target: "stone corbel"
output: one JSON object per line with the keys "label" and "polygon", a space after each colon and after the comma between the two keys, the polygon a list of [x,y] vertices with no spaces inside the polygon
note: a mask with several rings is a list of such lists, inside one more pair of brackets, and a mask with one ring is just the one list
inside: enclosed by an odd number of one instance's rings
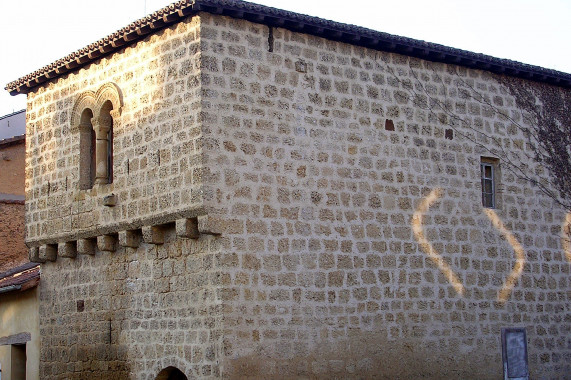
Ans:
{"label": "stone corbel", "polygon": [[142,233],[143,239],[145,243],[154,244],[164,244],[164,234],[163,229],[159,226],[142,226]]}
{"label": "stone corbel", "polygon": [[95,243],[94,239],[78,239],[76,245],[77,243],[77,253],[82,254],[90,255],[94,255],[95,253]]}
{"label": "stone corbel", "polygon": [[57,245],[53,244],[44,244],[39,247],[39,259],[44,261],[42,262],[49,261],[56,261],[57,255]]}
{"label": "stone corbel", "polygon": [[77,245],[75,241],[71,241],[67,242],[63,242],[58,244],[58,256],[63,257],[71,258],[75,258],[77,255]]}
{"label": "stone corbel", "polygon": [[198,226],[198,222],[197,218],[185,218],[176,220],[176,233],[178,237],[187,238],[198,239],[200,236],[200,234]]}
{"label": "stone corbel", "polygon": [[119,245],[123,247],[128,247],[135,248],[139,247],[140,243],[140,235],[137,230],[127,230],[125,231],[120,231],[118,235]]}
{"label": "stone corbel", "polygon": [[39,247],[35,246],[37,247],[33,247],[29,248],[29,260],[32,262],[40,263],[44,263],[46,261],[39,258]]}
{"label": "stone corbel", "polygon": [[116,239],[114,236],[110,235],[101,235],[97,237],[97,247],[99,251],[106,252],[115,252],[116,250]]}

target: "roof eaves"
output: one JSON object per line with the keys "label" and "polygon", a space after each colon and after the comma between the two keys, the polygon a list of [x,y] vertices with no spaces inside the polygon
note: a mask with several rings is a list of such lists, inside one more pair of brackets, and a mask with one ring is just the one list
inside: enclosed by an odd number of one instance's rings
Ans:
{"label": "roof eaves", "polygon": [[36,267],[39,267],[40,265],[39,263],[29,262],[24,264],[17,267],[15,267],[7,271],[0,273],[0,280],[9,276],[11,276],[17,273],[26,271]]}
{"label": "roof eaves", "polygon": [[16,136],[4,139],[0,139],[0,147],[5,147],[25,142],[25,134]]}
{"label": "roof eaves", "polygon": [[0,278],[0,293],[6,293],[16,291],[24,291],[35,287],[39,284],[40,278],[40,268],[38,264],[27,269],[21,269],[18,271],[13,270],[11,274],[7,275],[4,273],[2,278]]}
{"label": "roof eaves", "polygon": [[27,92],[50,80],[82,67],[94,61],[135,42],[156,31],[173,24],[190,15],[202,12],[227,16],[287,29],[377,50],[392,52],[433,61],[454,64],[556,85],[563,87],[571,87],[571,74],[509,60],[449,47],[442,45],[376,31],[358,26],[336,22],[239,0],[181,0],[132,23],[112,34],[28,75],[7,84],[5,89],[13,95]]}

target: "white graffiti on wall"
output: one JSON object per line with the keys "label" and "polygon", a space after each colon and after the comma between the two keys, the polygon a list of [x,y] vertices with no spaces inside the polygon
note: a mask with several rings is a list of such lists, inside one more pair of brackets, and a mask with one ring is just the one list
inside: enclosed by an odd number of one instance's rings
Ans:
{"label": "white graffiti on wall", "polygon": [[493,209],[484,209],[485,213],[491,221],[493,226],[504,236],[516,254],[516,262],[511,272],[498,293],[497,301],[501,303],[505,303],[509,297],[515,285],[522,274],[525,262],[525,256],[524,249],[512,233],[506,228],[501,220]]}
{"label": "white graffiti on wall", "polygon": [[[423,227],[423,217],[428,211],[431,206],[442,196],[443,192],[442,188],[434,188],[422,201],[413,215],[412,226],[414,235],[422,250],[435,264],[460,296],[464,294],[465,289],[458,276],[441,255],[425,237]],[[525,263],[525,252],[522,246],[516,238],[505,226],[497,214],[493,209],[484,209],[484,212],[491,222],[493,227],[501,233],[512,248],[516,257],[516,261],[509,275],[498,292],[497,301],[504,304],[510,296],[512,291],[522,274]],[[562,227],[562,239],[569,236],[571,229],[571,213],[569,213]],[[562,242],[568,259],[571,261],[571,243],[568,238]]]}
{"label": "white graffiti on wall", "polygon": [[[441,255],[425,237],[423,227],[423,217],[434,203],[443,195],[443,189],[439,188],[435,188],[423,199],[414,214],[412,221],[412,227],[414,235],[422,250],[435,264],[460,296],[464,294],[465,289],[458,276]],[[505,226],[501,219],[493,209],[485,208],[484,212],[491,222],[493,227],[502,234],[515,253],[516,261],[509,275],[498,292],[497,301],[503,304],[509,299],[512,291],[523,272],[526,259],[524,249],[514,235]],[[561,244],[567,260],[571,263],[571,212],[567,212],[561,227]]]}

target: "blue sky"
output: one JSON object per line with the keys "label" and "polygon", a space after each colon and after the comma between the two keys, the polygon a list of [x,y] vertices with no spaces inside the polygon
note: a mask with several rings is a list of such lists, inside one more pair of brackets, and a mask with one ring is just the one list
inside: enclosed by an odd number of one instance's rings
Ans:
{"label": "blue sky", "polygon": [[[341,1],[337,0],[259,0],[258,3],[386,32],[549,68],[571,73],[571,23],[568,19],[571,15],[571,0],[443,0],[368,0]],[[2,56],[0,67],[0,116],[25,108],[25,95],[11,96],[3,89],[7,83],[55,61],[172,2],[168,0],[100,0],[93,2],[74,0],[42,0],[0,1],[0,14],[4,17],[0,27],[0,49]]]}

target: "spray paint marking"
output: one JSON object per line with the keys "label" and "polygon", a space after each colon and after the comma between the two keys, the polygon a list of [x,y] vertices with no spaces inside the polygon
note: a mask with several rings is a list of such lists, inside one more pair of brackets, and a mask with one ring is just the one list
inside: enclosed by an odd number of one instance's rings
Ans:
{"label": "spray paint marking", "polygon": [[484,211],[494,226],[506,239],[513,249],[516,255],[516,262],[509,276],[498,293],[497,302],[503,303],[507,301],[515,285],[522,274],[525,262],[525,258],[524,249],[512,233],[506,229],[503,223],[493,209],[485,209]]}
{"label": "spray paint marking", "polygon": [[454,288],[457,294],[461,296],[464,294],[464,287],[455,273],[434,248],[430,242],[425,238],[422,225],[422,220],[423,216],[436,201],[442,196],[443,190],[439,188],[435,188],[427,197],[425,197],[417,209],[413,216],[412,225],[413,231],[416,239],[422,249],[434,263],[438,266],[439,270],[443,273]]}

